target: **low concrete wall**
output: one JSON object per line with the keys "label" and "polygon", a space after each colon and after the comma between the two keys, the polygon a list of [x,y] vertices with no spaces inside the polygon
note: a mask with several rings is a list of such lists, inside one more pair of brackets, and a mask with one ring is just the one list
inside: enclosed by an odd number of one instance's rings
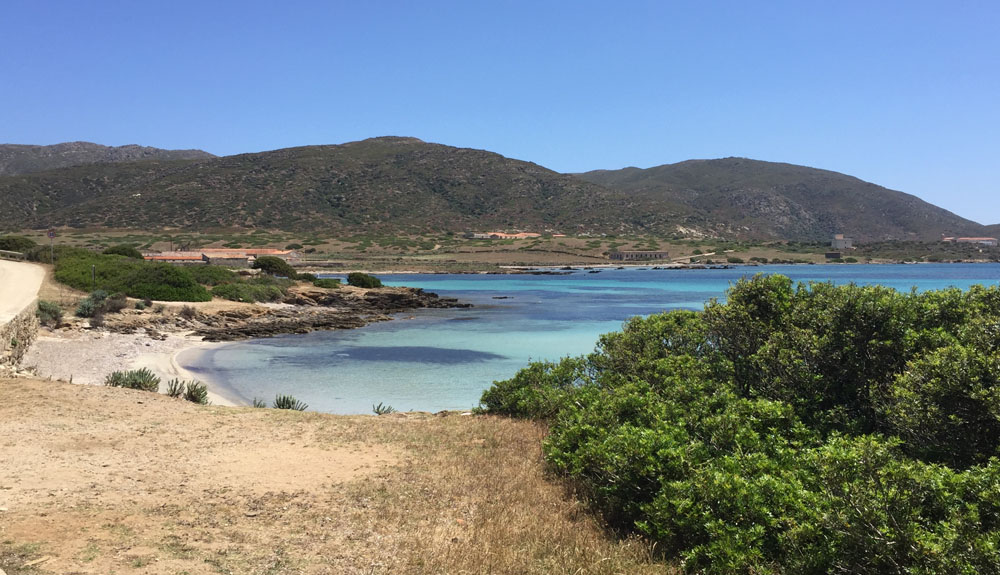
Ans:
{"label": "low concrete wall", "polygon": [[0,366],[15,366],[19,364],[37,335],[39,324],[36,314],[37,300],[35,300],[23,310],[8,323],[0,326]]}

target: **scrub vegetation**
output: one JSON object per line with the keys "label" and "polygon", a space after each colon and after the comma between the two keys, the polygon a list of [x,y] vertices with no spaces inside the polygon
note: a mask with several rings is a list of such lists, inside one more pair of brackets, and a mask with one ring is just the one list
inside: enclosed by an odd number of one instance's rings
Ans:
{"label": "scrub vegetation", "polygon": [[629,320],[621,332],[602,336],[596,353],[555,363],[535,363],[485,392],[481,401],[486,412],[545,421],[550,428],[543,450],[550,468],[565,478],[613,528],[646,536],[667,557],[679,559],[685,571],[712,573],[994,573],[1000,571],[1000,294],[998,287],[903,293],[877,286],[795,285],[783,276],[759,276],[735,284],[724,302],[711,301],[702,312],[679,311]]}

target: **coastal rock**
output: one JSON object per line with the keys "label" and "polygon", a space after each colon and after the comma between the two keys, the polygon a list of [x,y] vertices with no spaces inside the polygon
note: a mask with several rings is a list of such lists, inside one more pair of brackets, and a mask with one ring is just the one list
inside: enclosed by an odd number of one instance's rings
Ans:
{"label": "coastal rock", "polygon": [[252,338],[260,338],[292,333],[306,333],[318,330],[349,329],[361,327],[370,323],[392,319],[389,315],[421,308],[472,307],[453,298],[444,298],[417,288],[393,287],[365,289],[348,286],[332,289],[301,285],[290,288],[284,300],[278,304],[237,304],[221,309],[201,308],[186,318],[178,313],[109,314],[103,329],[116,333],[134,333],[142,328],[152,340],[167,338],[165,333],[180,332],[201,336],[205,341],[228,341]]}

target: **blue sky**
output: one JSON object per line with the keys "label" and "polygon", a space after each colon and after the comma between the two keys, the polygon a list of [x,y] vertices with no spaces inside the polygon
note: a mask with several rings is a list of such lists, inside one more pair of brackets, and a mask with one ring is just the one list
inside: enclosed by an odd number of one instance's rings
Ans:
{"label": "blue sky", "polygon": [[301,145],[339,143],[383,135],[404,135],[456,146],[486,149],[565,172],[665,164],[695,158],[739,156],[832,169],[915,195],[981,223],[1000,223],[1000,195],[997,183],[1000,148],[1000,2],[855,2],[850,0],[802,2],[524,2],[486,1],[175,2],[5,0],[0,19],[0,143],[42,144],[84,139],[112,146],[133,143],[168,148],[201,148],[221,156]]}

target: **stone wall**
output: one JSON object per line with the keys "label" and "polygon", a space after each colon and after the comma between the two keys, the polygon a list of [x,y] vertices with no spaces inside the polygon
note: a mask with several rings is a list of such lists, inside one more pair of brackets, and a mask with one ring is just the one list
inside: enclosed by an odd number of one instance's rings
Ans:
{"label": "stone wall", "polygon": [[37,301],[34,301],[8,323],[0,326],[0,366],[15,366],[19,364],[37,335],[39,324],[36,314]]}

